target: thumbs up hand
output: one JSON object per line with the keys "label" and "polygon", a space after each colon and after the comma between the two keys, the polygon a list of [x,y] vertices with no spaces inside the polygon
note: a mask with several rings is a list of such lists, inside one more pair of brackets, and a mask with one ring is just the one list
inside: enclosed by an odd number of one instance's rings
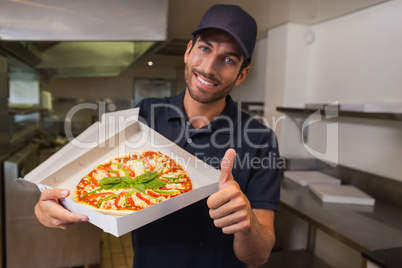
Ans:
{"label": "thumbs up hand", "polygon": [[224,187],[234,181],[233,177],[232,172],[233,165],[236,154],[235,150],[233,149],[228,149],[225,154],[224,158],[222,159],[221,166],[221,172],[219,180],[219,190],[223,189]]}
{"label": "thumbs up hand", "polygon": [[233,177],[232,172],[233,165],[236,154],[235,149],[228,149],[226,152],[221,164],[221,174],[219,180],[219,190],[208,198],[207,203],[210,210],[209,214],[214,221],[215,226],[222,229],[223,233],[230,234],[248,231],[251,225],[252,211],[248,200]]}

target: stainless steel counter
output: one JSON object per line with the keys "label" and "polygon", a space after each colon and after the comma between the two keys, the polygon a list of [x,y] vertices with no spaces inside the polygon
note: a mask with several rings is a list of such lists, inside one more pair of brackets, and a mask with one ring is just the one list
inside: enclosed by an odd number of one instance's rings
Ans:
{"label": "stainless steel counter", "polygon": [[400,248],[395,248],[379,250],[366,252],[363,252],[362,256],[366,258],[368,260],[381,267],[386,268],[400,268],[402,264],[402,247],[398,247]]}
{"label": "stainless steel counter", "polygon": [[376,200],[376,204],[373,206],[334,204],[324,204],[306,187],[300,186],[288,180],[284,179],[281,186],[281,197],[279,210],[283,209],[287,209],[307,222],[360,252],[387,248],[400,247],[402,244],[402,207],[380,200]]}

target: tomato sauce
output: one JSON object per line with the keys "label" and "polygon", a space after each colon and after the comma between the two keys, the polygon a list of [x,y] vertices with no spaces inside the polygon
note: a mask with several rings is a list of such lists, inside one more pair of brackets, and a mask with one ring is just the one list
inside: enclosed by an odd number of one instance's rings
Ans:
{"label": "tomato sauce", "polygon": [[[128,188],[104,189],[98,184],[101,179],[108,177],[118,177],[122,174],[131,178],[136,178],[131,175],[138,176],[142,174],[136,174],[127,162],[135,160],[143,160],[147,168],[142,172],[155,171],[161,173],[168,170],[165,179],[157,177],[166,183],[171,182],[181,183],[183,186],[177,189],[172,189],[176,193],[180,190],[180,194],[190,191],[192,187],[190,179],[184,169],[172,159],[158,152],[147,151],[140,153],[133,153],[122,157],[116,158],[92,170],[86,177],[82,178],[76,188],[75,195],[76,200],[90,205],[95,207],[99,207],[106,210],[112,210],[116,211],[123,210],[137,211],[155,203],[161,202],[166,199],[172,198],[179,194],[160,194],[165,198],[160,200],[157,193],[152,196],[134,189],[135,188]],[[126,196],[125,192],[130,192],[131,194]],[[152,170],[157,166],[159,170]],[[101,193],[107,192],[106,195]],[[169,179],[170,177],[177,179]]]}

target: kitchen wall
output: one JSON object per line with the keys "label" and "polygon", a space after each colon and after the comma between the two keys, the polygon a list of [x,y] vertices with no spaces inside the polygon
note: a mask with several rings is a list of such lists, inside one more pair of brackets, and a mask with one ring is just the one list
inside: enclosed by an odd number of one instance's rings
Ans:
{"label": "kitchen wall", "polygon": [[246,78],[243,83],[233,89],[231,94],[232,98],[236,101],[247,102],[263,102],[264,93],[266,86],[265,84],[266,82],[264,74],[266,66],[267,43],[267,39],[265,38],[257,41],[254,51],[254,55],[251,62],[250,66],[250,70]]}
{"label": "kitchen wall", "polygon": [[155,68],[151,69],[137,68],[130,68],[121,75],[116,77],[105,77],[83,78],[65,78],[51,79],[48,81],[42,83],[42,89],[50,91],[55,99],[64,98],[106,98],[130,100],[133,98],[134,89],[133,87],[135,78],[148,78],[177,79],[178,74],[177,70],[169,68]]}
{"label": "kitchen wall", "polygon": [[[134,80],[137,78],[151,78],[175,80],[175,86],[173,94],[184,89],[183,69],[167,68],[142,68],[132,67],[123,72],[122,74],[116,77],[73,78],[59,78],[41,82],[41,89],[46,90],[52,93],[52,99],[55,101],[53,106],[54,114],[59,122],[56,132],[63,132],[64,128],[64,120],[66,116],[72,108],[81,103],[94,103],[108,99],[119,109],[127,109],[133,106],[134,86]],[[85,111],[79,111],[73,114],[72,125],[73,134],[78,134],[84,130],[95,121],[99,118],[99,110],[85,109]],[[105,105],[106,112],[113,111],[108,108],[113,106]]]}
{"label": "kitchen wall", "polygon": [[[394,0],[322,23],[311,26],[295,24],[286,24],[268,31],[268,43],[265,98],[267,107],[265,117],[280,116],[273,108],[277,106],[302,107],[306,103],[330,103],[335,102],[351,104],[374,103],[402,103],[402,77],[400,73],[402,66],[402,55],[399,50],[402,45],[402,17],[400,13],[402,6],[402,0]],[[337,155],[339,164],[402,181],[402,167],[399,163],[402,156],[402,121],[396,121],[347,118],[341,118],[311,125],[309,132],[309,139],[306,144],[302,144],[299,130],[287,115],[287,120],[282,120],[277,132],[279,136],[282,154],[288,157],[311,157],[304,146],[312,148],[321,154],[323,160],[333,159]],[[338,123],[338,136],[327,141],[326,127]],[[338,142],[338,150],[332,155],[327,154],[328,145]]]}
{"label": "kitchen wall", "polygon": [[[279,118],[282,114],[275,111],[276,106],[302,107],[307,103],[330,103],[335,102],[351,104],[374,103],[402,103],[402,78],[400,74],[402,69],[402,54],[399,50],[402,46],[402,14],[402,0],[394,0],[312,26],[290,23],[271,29],[268,33],[265,101],[265,118]],[[287,157],[300,158],[313,157],[305,147],[311,148],[321,155],[320,159],[327,161],[337,158],[341,165],[402,181],[402,167],[399,162],[402,157],[402,121],[394,121],[341,117],[311,124],[308,133],[308,141],[303,144],[300,129],[295,122],[286,114],[286,119],[280,120],[276,130],[279,138],[281,154]],[[361,267],[361,254],[322,232],[317,231],[315,242],[315,254],[335,267]],[[327,138],[327,127],[338,127],[337,135]],[[336,152],[330,152],[328,145],[336,145]]]}
{"label": "kitchen wall", "polygon": [[[400,51],[402,44],[402,34],[400,30],[402,25],[402,1],[394,0],[337,20],[315,26],[314,31],[317,35],[317,41],[312,48],[310,76],[310,90],[308,94],[308,102],[329,102],[337,99],[340,103],[398,103],[402,105],[402,55]],[[402,156],[402,121],[356,120],[350,118],[341,120],[339,135],[339,159],[341,164],[388,177],[402,181],[402,168],[399,163]]]}

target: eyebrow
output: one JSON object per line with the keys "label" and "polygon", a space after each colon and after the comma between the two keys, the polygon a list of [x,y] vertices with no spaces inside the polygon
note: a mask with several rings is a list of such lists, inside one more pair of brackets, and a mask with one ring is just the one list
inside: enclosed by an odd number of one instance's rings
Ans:
{"label": "eyebrow", "polygon": [[[237,58],[240,62],[241,59],[238,53],[232,52],[226,52],[225,54],[229,56],[233,56]],[[209,46],[213,47],[213,45],[207,40],[200,38],[199,38],[197,42],[202,42],[208,45]]]}

